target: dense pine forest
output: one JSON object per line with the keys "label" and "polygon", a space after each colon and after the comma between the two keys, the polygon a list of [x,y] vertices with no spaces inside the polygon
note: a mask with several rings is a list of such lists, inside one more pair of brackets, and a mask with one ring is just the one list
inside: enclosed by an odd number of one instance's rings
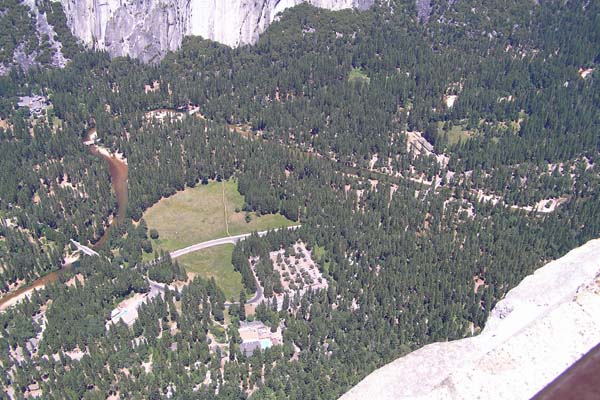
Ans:
{"label": "dense pine forest", "polygon": [[[44,5],[70,60],[64,68],[51,68],[43,62],[24,71],[15,66],[0,81],[0,297],[62,268],[64,257],[75,252],[71,239],[94,247],[101,256],[83,256],[57,280],[0,314],[0,384],[6,397],[40,396],[47,399],[270,398],[326,399],[338,397],[377,367],[426,344],[478,334],[494,304],[536,268],[600,234],[600,3],[593,1],[435,1],[428,22],[419,17],[413,1],[397,0],[376,3],[370,10],[329,12],[302,5],[287,11],[261,37],[257,44],[233,49],[192,36],[185,39],[181,49],[153,66],[82,49],[70,34],[58,2]],[[198,277],[188,282],[184,268],[152,247],[142,213],[155,203],[186,188],[236,177],[246,212],[281,213],[302,227],[274,232],[237,243],[231,260],[249,294],[263,286],[267,300],[249,317],[239,303],[229,303],[214,280]],[[286,299],[281,307],[272,299],[282,291],[279,277],[268,257],[270,252],[288,248],[299,241],[306,243],[329,287]],[[93,127],[108,150],[123,153],[129,167],[126,216],[117,220],[117,202],[106,163],[83,143]],[[283,343],[247,356],[240,348],[240,323],[251,318],[283,333]],[[9,1],[0,8],[0,31],[17,20],[21,29],[2,36],[1,63],[33,25],[22,5]],[[131,296],[149,296],[133,325],[107,323],[117,303]],[[17,104],[21,97],[43,95],[49,105],[40,116]],[[23,42],[33,50],[43,55],[43,40]],[[151,297],[154,283],[168,284],[162,296]],[[152,112],[169,109],[173,118],[158,119]],[[143,255],[155,252],[155,262],[143,262]],[[251,259],[258,259],[256,279],[251,269]]]}

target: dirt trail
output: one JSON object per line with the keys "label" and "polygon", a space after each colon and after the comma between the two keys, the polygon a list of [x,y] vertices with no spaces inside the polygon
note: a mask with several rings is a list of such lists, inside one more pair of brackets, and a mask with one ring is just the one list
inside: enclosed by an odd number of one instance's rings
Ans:
{"label": "dirt trail", "polygon": [[222,197],[224,209],[225,224],[227,236],[231,236],[230,231],[229,233],[228,220],[227,207],[225,197],[225,190],[224,181],[221,181],[222,185]]}

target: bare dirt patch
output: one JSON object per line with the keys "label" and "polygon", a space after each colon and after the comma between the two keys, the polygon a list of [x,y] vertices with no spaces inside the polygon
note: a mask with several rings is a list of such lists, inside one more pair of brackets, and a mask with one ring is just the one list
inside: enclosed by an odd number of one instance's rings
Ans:
{"label": "bare dirt patch", "polygon": [[586,78],[593,73],[594,69],[595,68],[580,68],[578,72],[581,78],[585,79]]}
{"label": "bare dirt patch", "polygon": [[64,284],[69,287],[71,286],[75,286],[75,285],[77,281],[81,284],[84,285],[85,283],[85,279],[83,275],[79,273],[75,275]]}
{"label": "bare dirt patch", "polygon": [[457,95],[447,95],[449,96],[444,96],[444,103],[445,103],[447,108],[450,109],[453,107],[458,97]]}
{"label": "bare dirt patch", "polygon": [[160,90],[160,84],[158,81],[154,80],[152,83],[152,85],[146,84],[144,87],[144,91],[146,94]]}
{"label": "bare dirt patch", "polygon": [[473,275],[474,287],[474,293],[477,293],[478,289],[482,286],[487,287],[487,286],[484,279],[483,279],[479,276],[475,275],[474,277]]}
{"label": "bare dirt patch", "polygon": [[[328,282],[323,276],[317,265],[313,260],[312,255],[312,251],[307,250],[305,243],[301,242],[297,242],[291,248],[278,250],[270,253],[269,255],[275,269],[281,277],[281,282],[285,293],[292,297],[297,293],[302,295],[308,290],[326,290],[328,287]],[[284,294],[280,294],[276,296],[279,307],[282,303]]]}

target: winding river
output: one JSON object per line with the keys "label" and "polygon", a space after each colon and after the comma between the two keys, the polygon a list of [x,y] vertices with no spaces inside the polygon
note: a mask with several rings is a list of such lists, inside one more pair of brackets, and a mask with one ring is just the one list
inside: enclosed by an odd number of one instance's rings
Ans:
{"label": "winding river", "polygon": [[[103,157],[108,166],[112,187],[116,196],[118,206],[116,216],[100,238],[93,246],[94,250],[102,247],[109,235],[110,229],[114,226],[116,221],[120,221],[125,218],[128,196],[127,182],[128,178],[128,166],[125,160],[122,158],[110,153],[107,149],[97,145],[95,139],[97,135],[95,127],[88,131],[88,135],[83,143],[89,147],[91,154]],[[34,290],[45,286],[58,280],[64,270],[71,269],[72,263],[67,263],[59,270],[47,274],[37,279],[30,284],[19,288],[3,296],[0,300],[0,311],[8,307]]]}
{"label": "winding river", "polygon": [[106,242],[110,230],[114,225],[116,221],[122,221],[125,217],[128,198],[127,179],[128,181],[128,166],[125,160],[115,154],[111,154],[108,150],[95,144],[95,139],[97,135],[95,127],[89,130],[84,144],[88,145],[92,154],[103,157],[107,163],[111,180],[111,184],[116,196],[118,206],[115,219],[111,223],[108,229],[106,229],[100,239],[94,244],[93,248],[98,249]]}

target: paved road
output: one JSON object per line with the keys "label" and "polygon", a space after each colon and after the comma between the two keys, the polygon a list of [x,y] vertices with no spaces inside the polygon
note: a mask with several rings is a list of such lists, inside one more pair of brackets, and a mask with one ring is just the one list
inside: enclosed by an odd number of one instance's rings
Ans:
{"label": "paved road", "polygon": [[259,281],[256,279],[257,290],[256,291],[254,297],[246,302],[246,304],[253,304],[257,305],[263,301],[264,300],[263,295],[263,289]]}
{"label": "paved road", "polygon": [[[235,244],[252,234],[240,234],[242,235],[231,236],[199,243],[170,253],[172,258],[176,258],[186,254],[207,248],[227,244]],[[0,310],[5,307],[12,299],[28,293],[39,287],[43,287],[50,279],[54,279],[54,275],[58,276],[59,270],[36,280],[32,285],[22,288],[12,293],[7,294],[0,300]],[[72,239],[71,241],[79,251],[89,256],[100,256],[97,252],[86,246]],[[246,302],[246,304],[257,304],[263,301],[263,289],[257,279],[257,290],[253,298]],[[164,285],[153,281],[149,281],[152,297],[158,292],[164,292]],[[262,231],[257,234],[262,237],[270,231]],[[301,225],[286,227],[291,230],[299,228]],[[227,301],[226,305],[239,304],[239,302],[229,303]],[[279,229],[273,229],[276,231]]]}
{"label": "paved road", "polygon": [[[254,296],[249,300],[245,302],[245,304],[256,305],[257,305],[264,301],[263,294],[263,289],[261,285],[260,286],[260,282],[256,281],[257,285],[257,289]],[[224,303],[225,307],[229,307],[232,305],[240,305],[239,301],[235,302],[231,302],[227,301]]]}
{"label": "paved road", "polygon": [[[251,235],[251,233],[221,238],[199,243],[171,252],[170,255],[172,259],[197,251],[208,248],[226,244],[235,244]],[[247,301],[246,304],[258,304],[264,300],[263,295],[263,289],[259,281],[255,277],[257,288],[256,292],[253,298]],[[292,230],[299,228],[302,225],[288,226],[287,229]],[[262,232],[257,232],[258,236],[264,236],[270,231],[260,231]],[[236,304],[240,304],[237,302],[235,303],[230,303],[227,305]],[[274,229],[275,232],[280,229]]]}
{"label": "paved road", "polygon": [[[225,237],[217,239],[207,241],[199,243],[180,249],[174,251],[170,253],[171,258],[174,259],[184,255],[204,249],[208,248],[222,245],[227,244],[235,244],[251,235],[251,233],[237,235]],[[260,231],[262,232],[257,232],[258,236],[264,236],[270,231]],[[301,226],[299,225],[291,226],[286,228],[291,230],[296,229]],[[279,229],[275,229],[272,231],[276,231]]]}

